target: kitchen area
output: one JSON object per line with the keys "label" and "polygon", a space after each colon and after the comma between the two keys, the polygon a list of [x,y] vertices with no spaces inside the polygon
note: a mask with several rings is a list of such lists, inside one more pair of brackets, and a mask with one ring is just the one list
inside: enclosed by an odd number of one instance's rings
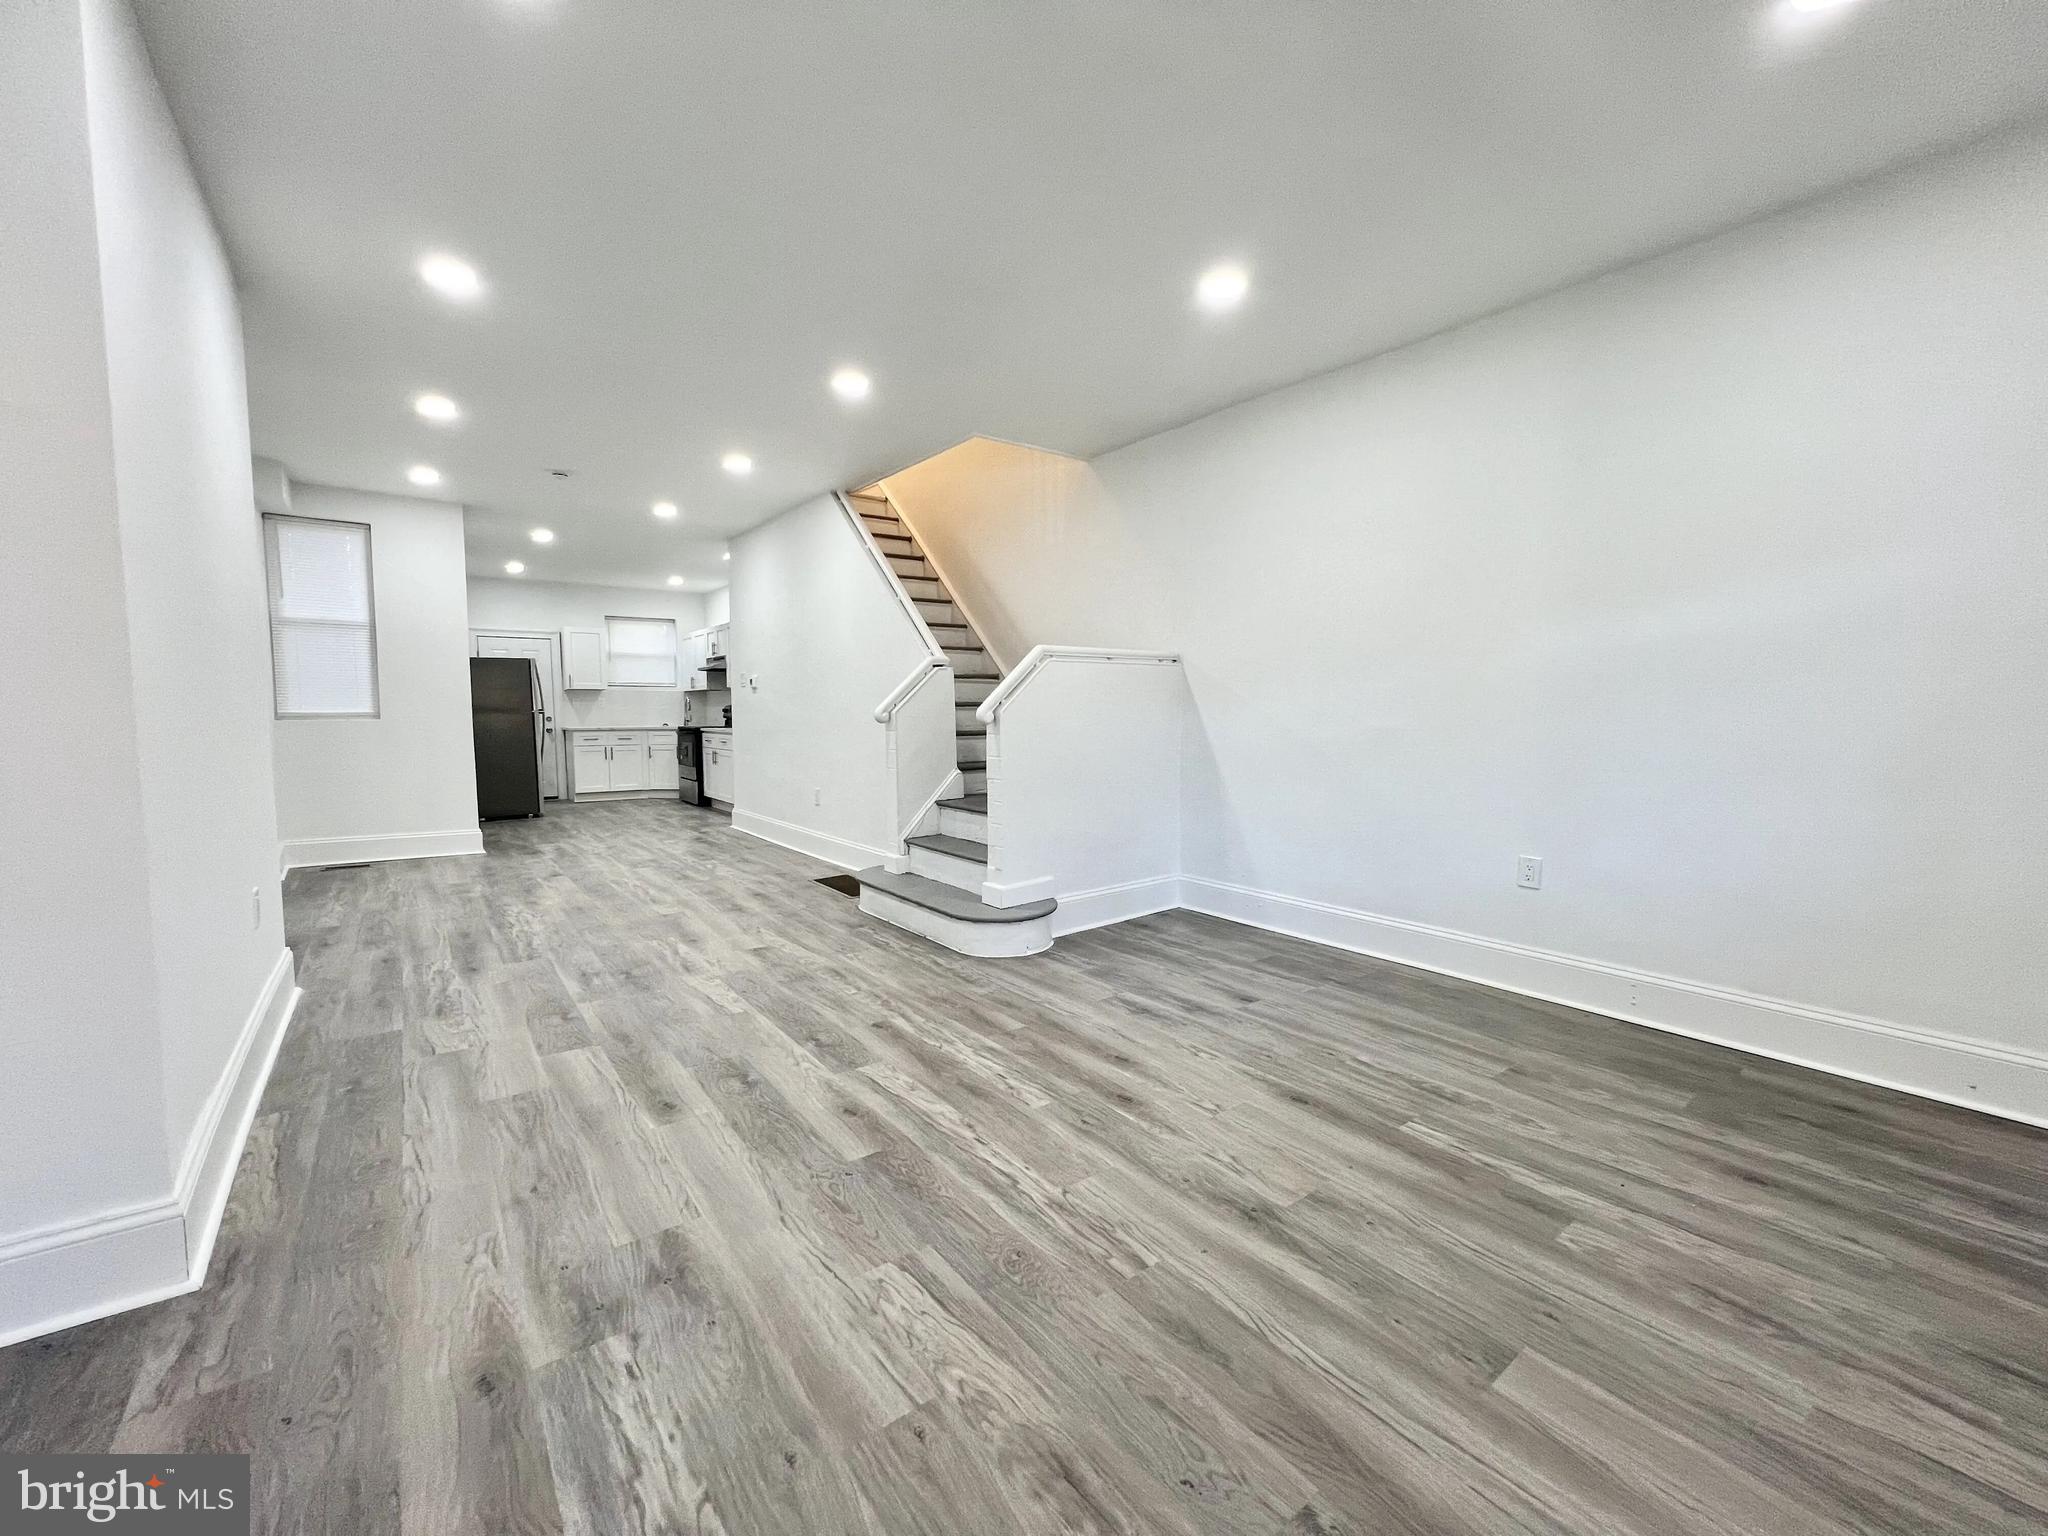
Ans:
{"label": "kitchen area", "polygon": [[[730,813],[733,804],[735,752],[729,667],[730,623],[725,591],[667,594],[566,583],[517,582],[471,577],[469,583],[472,665],[480,802],[490,801],[485,818],[544,814],[544,802],[597,802],[622,799],[669,798]],[[485,667],[498,667],[497,682],[481,681]],[[501,713],[487,725],[482,700]],[[522,669],[501,666],[514,659],[531,663]]]}
{"label": "kitchen area", "polygon": [[[722,623],[677,636],[675,659],[682,683],[679,720],[644,730],[565,726],[567,768],[566,798],[572,801],[618,798],[646,794],[674,794],[688,804],[709,804],[729,813],[733,799],[732,707],[727,668],[730,624]],[[614,653],[606,630],[565,630],[564,688],[571,695],[636,684],[610,682],[616,671],[643,668],[645,652]]]}

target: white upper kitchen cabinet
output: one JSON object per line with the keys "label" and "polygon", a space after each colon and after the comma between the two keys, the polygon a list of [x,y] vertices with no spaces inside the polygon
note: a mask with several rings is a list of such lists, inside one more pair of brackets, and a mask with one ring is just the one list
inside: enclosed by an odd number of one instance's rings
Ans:
{"label": "white upper kitchen cabinet", "polygon": [[572,690],[598,690],[605,687],[604,651],[605,643],[603,631],[598,629],[569,628],[563,630],[563,667],[565,688]]}

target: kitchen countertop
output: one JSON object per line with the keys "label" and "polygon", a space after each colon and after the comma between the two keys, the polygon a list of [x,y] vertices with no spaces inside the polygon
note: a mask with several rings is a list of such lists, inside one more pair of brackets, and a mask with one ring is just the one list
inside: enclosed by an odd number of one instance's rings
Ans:
{"label": "kitchen countertop", "polygon": [[674,725],[613,725],[609,726],[571,726],[561,727],[564,734],[610,734],[626,732],[644,732],[673,731],[680,728]]}

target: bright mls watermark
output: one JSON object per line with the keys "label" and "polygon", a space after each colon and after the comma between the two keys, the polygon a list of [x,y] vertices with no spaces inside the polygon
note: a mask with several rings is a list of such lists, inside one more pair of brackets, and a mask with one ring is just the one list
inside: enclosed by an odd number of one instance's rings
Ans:
{"label": "bright mls watermark", "polygon": [[0,1456],[0,1531],[35,1536],[82,1532],[148,1532],[160,1536],[249,1536],[250,1457],[226,1455],[125,1456]]}

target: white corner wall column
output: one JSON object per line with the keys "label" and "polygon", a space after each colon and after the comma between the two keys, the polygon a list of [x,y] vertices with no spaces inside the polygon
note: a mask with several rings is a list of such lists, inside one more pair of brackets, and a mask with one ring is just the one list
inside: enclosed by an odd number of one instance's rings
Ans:
{"label": "white corner wall column", "polygon": [[10,724],[35,748],[0,759],[0,796],[26,810],[11,823],[0,901],[0,1014],[9,1042],[0,1082],[0,1346],[199,1286],[249,1126],[297,996],[281,915],[262,565],[235,283],[129,10],[120,0],[53,0],[9,8],[0,28],[1,260],[10,288],[0,311],[0,499],[23,534],[0,567],[0,627],[19,686],[10,696]]}

